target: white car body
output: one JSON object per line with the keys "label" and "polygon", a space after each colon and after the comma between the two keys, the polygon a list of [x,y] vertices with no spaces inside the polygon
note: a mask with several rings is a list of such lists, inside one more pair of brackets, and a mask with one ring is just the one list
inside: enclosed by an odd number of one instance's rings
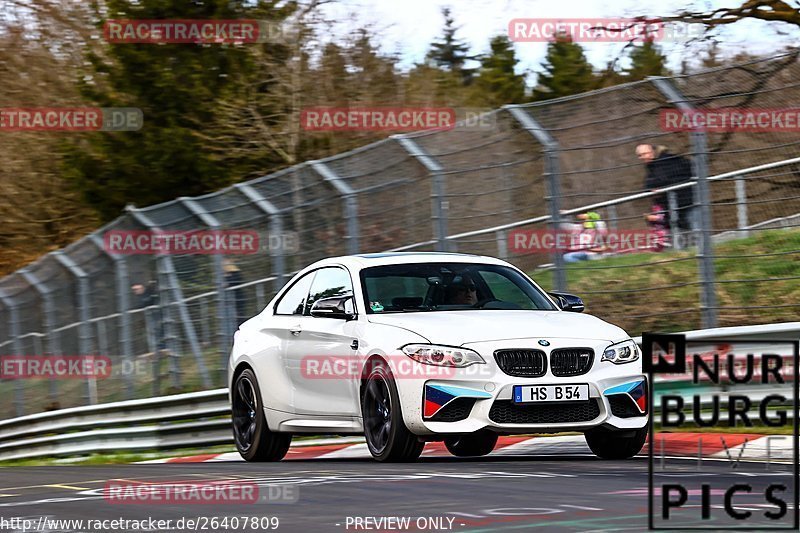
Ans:
{"label": "white car body", "polygon": [[[363,376],[351,370],[341,377],[315,379],[308,374],[308,358],[328,361],[343,358],[360,369],[372,358],[383,358],[394,376],[405,426],[422,440],[433,440],[449,435],[487,430],[500,434],[520,434],[536,432],[584,431],[601,427],[611,430],[640,430],[647,425],[646,412],[617,416],[612,410],[610,398],[616,395],[623,402],[638,402],[625,393],[637,383],[646,385],[640,357],[621,365],[600,359],[609,346],[631,339],[625,331],[594,316],[561,310],[551,296],[547,296],[555,310],[478,309],[428,312],[368,313],[360,272],[368,267],[414,263],[459,263],[506,266],[515,270],[544,294],[534,281],[508,263],[491,257],[435,253],[406,253],[402,254],[377,254],[331,258],[314,263],[294,276],[261,313],[239,326],[229,360],[230,387],[243,368],[251,367],[260,387],[261,404],[269,430],[278,433],[360,434],[364,432],[360,394]],[[276,315],[276,305],[293,284],[310,273],[326,267],[344,268],[352,283],[356,316],[349,320],[301,315]],[[587,384],[590,398],[580,405],[596,404],[596,409],[576,419],[541,419],[540,414],[520,416],[520,409],[531,409],[531,405],[512,402],[515,385]],[[550,365],[542,377],[518,377],[502,371],[494,355],[497,350],[542,350],[549,358],[555,349],[589,348],[595,353],[588,372],[571,376],[555,376]],[[430,344],[471,349],[479,354],[485,362],[439,372],[405,355],[401,348],[410,344]],[[464,419],[442,422],[428,411],[444,409],[455,398],[463,398],[473,405]],[[572,409],[577,403],[550,402],[545,408],[557,416],[560,408]],[[426,403],[426,394],[432,396],[437,391],[445,393],[433,407]],[[491,414],[494,403],[504,407],[506,415]]]}

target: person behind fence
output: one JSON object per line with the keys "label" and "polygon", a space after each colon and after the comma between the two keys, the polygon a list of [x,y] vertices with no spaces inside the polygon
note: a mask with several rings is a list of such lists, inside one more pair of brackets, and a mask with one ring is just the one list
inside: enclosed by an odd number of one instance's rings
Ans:
{"label": "person behind fence", "polygon": [[235,329],[248,318],[245,311],[246,303],[244,289],[240,287],[236,288],[244,283],[243,277],[240,269],[232,259],[225,259],[223,262],[223,269],[226,288],[231,289],[227,291],[227,300],[229,304],[230,315],[235,322]]}
{"label": "person behind fence", "polygon": [[648,247],[654,251],[662,251],[665,247],[669,246],[669,227],[667,221],[667,214],[662,205],[654,204],[651,207],[651,212],[644,217],[652,237],[653,246]]}
{"label": "person behind fence", "polygon": [[164,332],[164,326],[159,307],[159,299],[158,288],[156,282],[151,280],[146,285],[142,283],[135,283],[131,286],[131,290],[134,296],[131,309],[144,309],[145,323],[147,330],[154,336],[155,346],[158,350],[164,350],[166,347]]}
{"label": "person behind fence", "polygon": [[570,247],[563,257],[565,263],[572,263],[580,261],[596,259],[600,258],[606,250],[605,246],[601,244],[597,245],[597,240],[605,234],[605,226],[598,212],[591,211],[577,215],[578,224],[567,224],[564,228],[571,232]]}
{"label": "person behind fence", "polygon": [[[636,147],[636,155],[645,165],[646,171],[644,187],[651,191],[691,181],[693,177],[691,162],[687,158],[670,153],[666,146],[656,146],[648,144],[641,144]],[[676,201],[677,215],[677,228],[670,228],[681,232],[691,230],[690,215],[691,208],[694,204],[693,187],[687,187],[674,192]],[[667,193],[652,196],[652,205],[669,206]],[[664,221],[669,228],[669,220]]]}

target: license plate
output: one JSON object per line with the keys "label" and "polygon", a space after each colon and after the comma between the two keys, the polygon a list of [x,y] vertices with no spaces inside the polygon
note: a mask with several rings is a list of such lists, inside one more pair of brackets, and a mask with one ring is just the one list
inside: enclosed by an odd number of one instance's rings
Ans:
{"label": "license plate", "polygon": [[566,385],[543,385],[521,386],[514,386],[513,391],[513,398],[515,403],[574,401],[589,401],[589,388],[588,384],[568,384]]}

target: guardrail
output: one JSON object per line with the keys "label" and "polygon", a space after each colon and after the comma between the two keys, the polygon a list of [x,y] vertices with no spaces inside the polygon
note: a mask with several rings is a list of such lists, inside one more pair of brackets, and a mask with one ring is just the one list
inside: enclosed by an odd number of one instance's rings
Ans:
{"label": "guardrail", "polygon": [[[64,409],[19,417],[0,421],[0,461],[40,457],[80,455],[101,451],[128,451],[211,446],[232,443],[228,389],[222,389]],[[687,340],[694,341],[709,339],[742,340],[800,340],[800,322],[780,324],[719,328],[685,332]],[[722,396],[734,393],[748,394],[755,408],[767,394],[759,389],[735,388],[728,391],[719,391]],[[712,402],[707,387],[701,395],[701,408],[709,408]],[[785,389],[772,387],[767,393],[783,392],[791,397],[792,387],[788,384]],[[660,407],[656,396],[655,407]]]}
{"label": "guardrail", "polygon": [[214,390],[64,409],[36,414],[0,421],[0,460],[20,459],[37,457],[77,455],[100,451],[126,451],[208,446],[233,443],[230,425],[230,410],[227,388]]}

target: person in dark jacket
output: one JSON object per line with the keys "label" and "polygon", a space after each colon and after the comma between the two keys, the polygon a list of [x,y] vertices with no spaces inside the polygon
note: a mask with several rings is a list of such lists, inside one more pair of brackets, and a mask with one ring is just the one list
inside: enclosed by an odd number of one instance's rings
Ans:
{"label": "person in dark jacket", "polygon": [[[693,180],[693,175],[691,163],[687,158],[670,153],[665,146],[655,146],[648,144],[641,144],[636,147],[636,156],[646,164],[645,188],[651,191]],[[693,193],[693,187],[689,187],[675,191],[677,207],[677,226],[679,231],[686,231],[691,230],[690,215],[691,209],[694,204]],[[653,205],[668,206],[667,194],[661,194],[652,197]]]}
{"label": "person in dark jacket", "polygon": [[235,288],[243,284],[244,280],[240,268],[230,259],[223,260],[223,268],[225,283],[227,288],[234,288],[231,290],[227,291],[227,298],[231,320],[233,320],[234,332],[240,324],[247,320],[245,308],[246,303],[244,291],[241,287]]}
{"label": "person in dark jacket", "polygon": [[145,326],[148,331],[151,331],[154,336],[155,347],[159,350],[166,349],[165,335],[165,331],[159,306],[159,290],[156,282],[151,280],[147,284],[141,283],[134,283],[131,288],[134,297],[131,303],[131,309],[145,309]]}

